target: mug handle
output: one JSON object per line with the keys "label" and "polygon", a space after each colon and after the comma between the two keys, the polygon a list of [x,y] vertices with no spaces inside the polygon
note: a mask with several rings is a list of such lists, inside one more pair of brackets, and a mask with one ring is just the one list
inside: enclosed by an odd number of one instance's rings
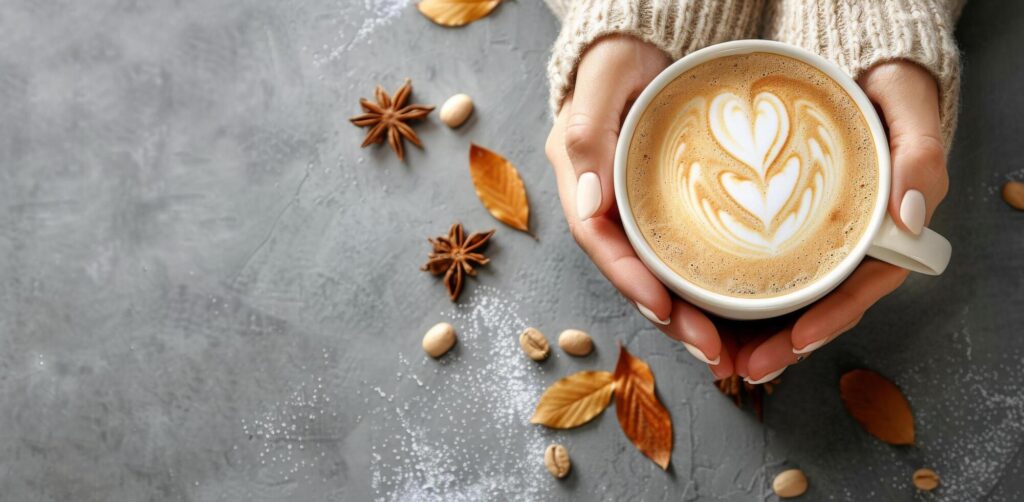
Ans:
{"label": "mug handle", "polygon": [[951,254],[951,245],[947,239],[928,228],[924,228],[920,235],[914,235],[899,228],[887,213],[881,226],[868,250],[867,255],[894,265],[913,271],[929,275],[940,275],[948,265]]}

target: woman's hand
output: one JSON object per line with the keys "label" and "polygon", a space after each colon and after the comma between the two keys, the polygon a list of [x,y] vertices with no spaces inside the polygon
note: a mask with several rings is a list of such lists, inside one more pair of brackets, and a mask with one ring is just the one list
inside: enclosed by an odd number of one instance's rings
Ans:
{"label": "woman's hand", "polygon": [[[940,130],[938,88],[932,75],[916,64],[906,61],[895,61],[874,66],[859,78],[858,83],[878,109],[888,132],[892,164],[892,187],[888,208],[889,214],[899,227],[918,235],[948,191],[945,153]],[[810,353],[854,327],[873,304],[900,286],[908,274],[907,270],[868,257],[839,288],[803,312],[790,329],[784,329],[768,338],[751,350],[739,350],[736,356],[735,372],[753,382],[771,380],[802,355]]]}
{"label": "woman's hand", "polygon": [[722,354],[720,341],[714,325],[700,310],[670,295],[665,287],[638,258],[625,235],[617,213],[613,183],[613,159],[621,123],[630,106],[649,82],[671,63],[665,53],[654,46],[627,36],[610,36],[600,40],[586,51],[578,67],[575,88],[564,102],[546,143],[546,153],[555,171],[562,205],[572,235],[598,268],[625,297],[636,305],[639,311],[667,335],[682,342],[693,355],[705,363],[714,363],[715,372],[733,373],[729,354]]}

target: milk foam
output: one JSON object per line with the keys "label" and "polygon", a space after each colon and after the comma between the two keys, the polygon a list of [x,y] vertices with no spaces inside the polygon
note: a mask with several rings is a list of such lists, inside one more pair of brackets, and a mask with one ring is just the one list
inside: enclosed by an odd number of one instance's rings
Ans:
{"label": "milk foam", "polygon": [[[797,121],[818,124],[810,136],[790,138],[790,115],[780,98],[766,90],[755,95],[751,107],[729,91],[714,96],[707,111],[707,126],[711,136],[731,157],[719,171],[718,179],[707,179],[702,173],[698,160],[684,153],[675,155],[675,164],[665,164],[663,169],[682,172],[686,178],[680,186],[680,202],[682,210],[701,219],[720,248],[736,254],[776,254],[785,246],[795,241],[814,226],[812,215],[820,215],[825,195],[842,173],[842,158],[834,156],[835,142],[831,131],[837,128],[810,101],[798,100],[792,105]],[[786,141],[807,141],[807,158],[795,152],[784,159],[778,158]],[[695,185],[720,183],[726,198],[705,197]],[[685,128],[679,134],[678,140],[682,145],[700,135],[697,131]],[[758,220],[752,227],[735,215],[738,208]],[[702,98],[695,98],[695,108],[702,108]]]}
{"label": "milk foam", "polygon": [[726,57],[704,64],[683,74],[661,91],[644,114],[631,142],[627,180],[630,205],[645,238],[664,262],[686,278],[714,291],[741,296],[776,296],[800,287],[832,269],[858,240],[870,216],[877,189],[877,163],[869,131],[855,104],[842,88],[818,70],[790,58],[764,53]]}

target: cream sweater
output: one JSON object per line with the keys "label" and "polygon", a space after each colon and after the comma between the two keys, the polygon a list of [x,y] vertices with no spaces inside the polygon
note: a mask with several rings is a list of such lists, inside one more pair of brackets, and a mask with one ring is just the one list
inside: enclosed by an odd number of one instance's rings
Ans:
{"label": "cream sweater", "polygon": [[876,63],[898,59],[910,60],[929,70],[935,77],[939,87],[943,138],[948,148],[955,128],[959,94],[959,54],[953,35],[954,26],[965,0],[545,0],[564,25],[553,47],[548,69],[552,110],[558,109],[567,93],[574,85],[576,67],[583,52],[598,38],[612,34],[628,34],[659,47],[674,60],[708,45],[735,39],[762,38],[782,41],[816,53],[832,61],[855,78]]}

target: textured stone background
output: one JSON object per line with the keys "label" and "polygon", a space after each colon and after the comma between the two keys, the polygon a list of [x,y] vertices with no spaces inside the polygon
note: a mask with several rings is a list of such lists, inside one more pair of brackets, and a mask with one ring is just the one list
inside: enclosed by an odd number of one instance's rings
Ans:
{"label": "textured stone background", "polygon": [[[1024,214],[1006,208],[996,193],[1005,179],[1024,179],[1024,99],[1021,95],[1024,8],[1013,2],[973,2],[959,26],[967,67],[961,128],[951,159],[952,191],[932,225],[955,243],[954,263],[942,278],[915,277],[866,316],[860,327],[786,374],[761,424],[716,393],[706,369],[646,324],[610,287],[568,237],[542,147],[548,125],[544,62],[558,25],[539,1],[514,0],[468,28],[447,31],[425,21],[406,0],[312,0],[297,2],[120,0],[66,1],[4,0],[0,10],[0,500],[557,500],[771,500],[770,478],[786,466],[800,466],[812,481],[808,500],[1021,500],[1024,483],[1023,338]],[[578,430],[552,433],[526,423],[534,402],[546,384],[574,370],[612,368],[617,340],[651,363],[677,430],[672,469],[662,473],[627,444],[610,412]],[[454,307],[435,280],[416,270],[429,248],[424,240],[461,219],[471,230],[496,226],[476,199],[466,173],[466,153],[471,140],[503,153],[520,167],[528,188],[539,242],[499,225],[488,266]],[[362,133],[346,122],[377,81],[395,89],[407,75],[415,80],[415,101],[439,104],[456,91],[475,96],[479,109],[467,126],[452,132],[433,119],[417,127],[427,147],[400,164],[387,149],[358,149]],[[917,414],[919,446],[893,449],[865,435],[843,410],[836,389],[838,375],[858,365],[882,370],[906,391]],[[599,348],[589,359],[570,360],[561,354],[539,366],[518,355],[514,335],[528,323],[553,334],[568,326],[591,330]],[[422,331],[442,318],[454,322],[463,337],[455,352],[436,363],[418,349]],[[552,439],[568,444],[575,463],[571,477],[557,483],[542,469],[541,448]],[[914,495],[909,474],[923,464],[937,469],[945,486],[932,496]]]}

